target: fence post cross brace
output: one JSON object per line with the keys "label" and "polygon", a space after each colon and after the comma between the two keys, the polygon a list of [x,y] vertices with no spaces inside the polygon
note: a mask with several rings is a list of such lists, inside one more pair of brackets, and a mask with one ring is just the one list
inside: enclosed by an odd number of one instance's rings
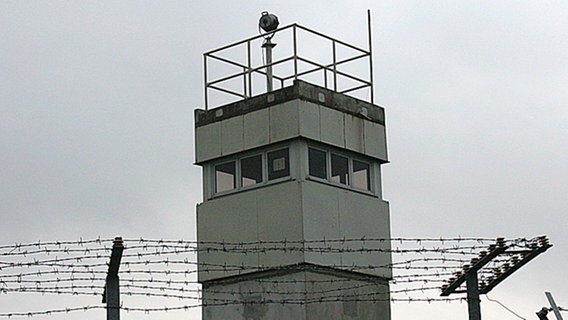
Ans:
{"label": "fence post cross brace", "polygon": [[115,237],[113,244],[106,280],[103,294],[102,303],[107,303],[107,320],[120,320],[120,299],[119,280],[118,273],[124,247],[122,237]]}
{"label": "fence post cross brace", "polygon": [[[471,259],[470,264],[463,265],[463,270],[455,273],[455,276],[449,279],[448,283],[443,285],[441,296],[448,296],[454,293],[467,293],[469,320],[481,320],[480,301],[479,295],[488,293],[496,286],[535,257],[552,247],[545,235],[528,240],[516,240],[509,244],[502,238],[497,238],[496,243],[489,246],[488,251],[481,251],[479,257]],[[459,289],[465,281],[466,290]]]}

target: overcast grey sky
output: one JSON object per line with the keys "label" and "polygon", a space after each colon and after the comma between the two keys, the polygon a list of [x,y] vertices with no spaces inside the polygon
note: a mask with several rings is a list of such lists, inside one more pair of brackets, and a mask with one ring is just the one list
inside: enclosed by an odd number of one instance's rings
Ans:
{"label": "overcast grey sky", "polygon": [[[568,307],[567,253],[568,156],[568,1],[105,1],[1,1],[0,8],[0,212],[2,216],[0,244],[103,237],[195,239],[195,204],[201,201],[201,179],[199,167],[193,166],[193,109],[203,107],[202,53],[256,34],[260,11],[268,10],[278,15],[282,24],[297,23],[360,46],[366,47],[366,9],[372,9],[376,103],[386,108],[390,163],[384,167],[383,197],[391,203],[392,236],[472,236],[517,238],[548,234],[554,247],[498,286],[491,295],[527,319],[535,318],[534,312],[547,303],[543,291],[552,291],[559,305]],[[429,314],[438,319],[467,319],[466,304],[394,304],[393,319],[411,319]],[[482,300],[483,319],[518,319],[496,304]],[[71,297],[55,296],[53,305],[66,307],[84,304]],[[197,318],[197,312],[152,315],[152,319]],[[16,303],[35,309],[42,296],[17,297]],[[64,315],[66,319],[100,318],[101,312]],[[0,300],[0,310],[10,311],[7,304],[4,295]],[[127,314],[124,319],[142,319],[150,316]]]}

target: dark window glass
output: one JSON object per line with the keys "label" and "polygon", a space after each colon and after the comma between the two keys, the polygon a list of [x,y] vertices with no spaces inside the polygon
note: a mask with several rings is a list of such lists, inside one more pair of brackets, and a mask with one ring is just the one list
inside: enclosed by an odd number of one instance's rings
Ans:
{"label": "dark window glass", "polygon": [[365,190],[370,190],[370,165],[367,163],[355,160],[353,160],[353,174],[352,183],[353,187]]}
{"label": "dark window glass", "polygon": [[262,182],[262,159],[261,155],[258,155],[250,157],[241,159],[240,163],[241,167],[241,186],[244,187],[256,184]]}
{"label": "dark window glass", "polygon": [[280,178],[290,176],[289,159],[289,152],[287,148],[266,153],[267,154],[268,166],[268,180],[272,180]]}
{"label": "dark window glass", "polygon": [[327,178],[327,176],[326,151],[316,150],[318,149],[309,148],[308,152],[309,162],[309,175],[320,178],[325,179]]}
{"label": "dark window glass", "polygon": [[215,166],[215,190],[217,193],[231,190],[235,189],[236,175],[236,167],[234,161]]}
{"label": "dark window glass", "polygon": [[348,184],[348,176],[349,172],[348,165],[348,158],[331,153],[331,181],[338,183],[344,184]]}

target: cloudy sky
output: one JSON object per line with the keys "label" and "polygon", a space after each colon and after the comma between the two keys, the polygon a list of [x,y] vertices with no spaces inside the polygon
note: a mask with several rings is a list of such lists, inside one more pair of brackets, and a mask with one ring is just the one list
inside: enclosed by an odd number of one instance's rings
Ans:
{"label": "cloudy sky", "polygon": [[[517,238],[548,234],[554,247],[513,275],[490,294],[523,317],[533,320],[535,312],[547,303],[543,291],[552,291],[559,305],[568,307],[567,252],[568,165],[568,1],[105,1],[4,1],[0,2],[0,208],[2,217],[0,244],[41,241],[123,237],[136,238],[195,239],[195,204],[201,201],[201,170],[193,164],[193,109],[204,107],[202,53],[257,34],[257,22],[261,11],[267,10],[278,14],[281,24],[297,23],[360,46],[366,47],[366,9],[372,10],[376,103],[386,108],[390,163],[384,167],[383,197],[391,203],[392,236],[424,237],[457,236]],[[467,319],[466,304],[394,304],[393,319],[408,319],[430,314],[440,319]],[[519,319],[496,304],[483,299],[483,319]],[[66,307],[81,305],[70,297],[58,296],[55,305]],[[30,312],[42,296],[18,298],[18,304],[28,303]],[[181,316],[173,313],[152,317],[162,319]],[[196,311],[180,315],[199,320]],[[95,311],[77,317],[102,316]],[[1,299],[2,313],[11,309]],[[139,313],[126,319],[143,318]]]}

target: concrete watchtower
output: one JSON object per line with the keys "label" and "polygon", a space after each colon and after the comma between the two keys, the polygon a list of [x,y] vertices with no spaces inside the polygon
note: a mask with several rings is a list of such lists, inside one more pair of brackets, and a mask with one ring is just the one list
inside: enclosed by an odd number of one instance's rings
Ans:
{"label": "concrete watchtower", "polygon": [[[266,48],[267,60],[255,66],[251,51],[252,44],[266,38],[266,34],[250,38],[205,54],[205,78],[206,108],[195,111],[196,161],[203,169],[204,202],[197,206],[198,264],[198,280],[203,286],[203,319],[390,319],[389,286],[391,270],[389,209],[381,194],[381,165],[387,162],[384,109],[370,102],[348,96],[359,90],[372,90],[372,71],[366,79],[340,70],[345,63],[363,59],[372,70],[371,49],[364,50],[294,24],[270,32]],[[297,43],[301,33],[322,38],[331,44],[333,56],[331,63],[315,62],[302,56]],[[291,55],[272,62],[270,38],[289,32]],[[238,67],[239,72],[209,80],[207,72],[212,60]],[[237,101],[219,107],[209,108],[210,91],[238,96]],[[223,56],[223,52],[232,50],[238,46],[249,49],[244,62]],[[357,53],[353,56],[338,59],[335,52],[340,45]],[[320,74],[323,84],[301,80],[315,74]],[[357,83],[350,88],[341,89],[342,78]],[[288,63],[289,74],[273,72]],[[239,90],[233,84],[225,84],[236,79],[243,85]]]}

